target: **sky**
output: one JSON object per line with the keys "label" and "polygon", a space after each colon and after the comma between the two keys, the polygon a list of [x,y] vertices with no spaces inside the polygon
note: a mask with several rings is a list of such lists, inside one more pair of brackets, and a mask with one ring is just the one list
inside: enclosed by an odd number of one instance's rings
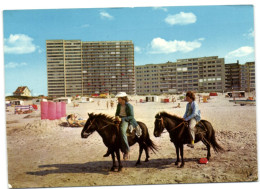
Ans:
{"label": "sky", "polygon": [[63,9],[9,10],[4,10],[3,14],[4,58],[5,86],[5,96],[12,95],[18,86],[27,86],[31,91],[33,96],[43,95],[47,95],[46,40],[56,39],[90,41],[109,41],[132,40],[135,48],[135,65],[153,64],[164,63],[168,61],[174,62],[178,59],[211,56],[218,56],[225,59],[225,63],[233,63],[238,60],[242,64],[248,61],[255,61],[254,32],[254,9],[252,5],[229,5],[212,6],[166,6],[160,7],[156,6],[121,8],[97,8]]}

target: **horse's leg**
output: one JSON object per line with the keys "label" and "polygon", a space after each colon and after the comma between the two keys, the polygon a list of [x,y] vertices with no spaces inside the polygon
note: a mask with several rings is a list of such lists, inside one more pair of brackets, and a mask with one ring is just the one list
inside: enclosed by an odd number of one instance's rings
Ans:
{"label": "horse's leg", "polygon": [[180,164],[179,168],[183,168],[184,166],[184,162],[183,153],[184,155],[183,150],[183,144],[181,144],[180,147],[181,163],[181,166]]}
{"label": "horse's leg", "polygon": [[178,165],[179,161],[180,163],[179,154],[179,146],[177,145],[175,145],[176,152],[177,158],[176,163],[175,161],[175,165]]}
{"label": "horse's leg", "polygon": [[139,143],[139,156],[137,161],[135,165],[136,165],[136,166],[141,164],[141,161],[140,161],[143,150],[144,149],[142,144]]}
{"label": "horse's leg", "polygon": [[207,148],[207,160],[209,160],[211,156],[210,149],[210,145],[204,138],[202,141]]}
{"label": "horse's leg", "polygon": [[122,171],[123,166],[122,165],[120,157],[120,151],[119,150],[120,149],[116,150],[116,154],[119,166],[118,169],[119,172]]}
{"label": "horse's leg", "polygon": [[147,146],[145,144],[144,148],[146,155],[145,163],[146,162],[148,162],[150,157],[149,154],[149,150]]}
{"label": "horse's leg", "polygon": [[114,152],[111,153],[113,164],[113,165],[110,170],[111,171],[115,171],[116,165],[115,156]]}

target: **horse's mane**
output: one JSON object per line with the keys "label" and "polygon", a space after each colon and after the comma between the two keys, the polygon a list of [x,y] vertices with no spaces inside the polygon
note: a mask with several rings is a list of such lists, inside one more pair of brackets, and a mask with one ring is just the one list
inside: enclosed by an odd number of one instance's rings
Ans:
{"label": "horse's mane", "polygon": [[176,120],[182,121],[182,118],[176,115],[170,114],[164,111],[162,112],[157,113],[155,117],[158,118],[163,117],[161,116],[165,117]]}
{"label": "horse's mane", "polygon": [[109,122],[113,122],[112,123],[116,120],[111,116],[109,116],[105,114],[99,113],[101,114],[96,114],[92,116],[95,116],[96,119],[101,120],[105,120]]}

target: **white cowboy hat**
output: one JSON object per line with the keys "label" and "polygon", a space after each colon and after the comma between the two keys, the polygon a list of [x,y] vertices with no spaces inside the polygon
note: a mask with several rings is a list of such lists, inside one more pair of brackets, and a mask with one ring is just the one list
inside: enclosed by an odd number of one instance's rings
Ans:
{"label": "white cowboy hat", "polygon": [[127,96],[126,92],[119,92],[116,96],[116,98],[121,97],[126,97]]}

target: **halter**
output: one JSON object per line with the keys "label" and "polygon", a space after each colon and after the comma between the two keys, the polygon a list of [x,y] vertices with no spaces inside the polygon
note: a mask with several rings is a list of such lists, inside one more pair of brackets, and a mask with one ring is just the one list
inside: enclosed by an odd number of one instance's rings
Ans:
{"label": "halter", "polygon": [[[169,132],[174,130],[181,126],[181,125],[186,123],[186,121],[183,121],[175,127],[167,131]],[[162,116],[161,118],[157,118],[155,119],[160,120],[163,127],[166,128],[164,125],[164,122]]]}
{"label": "halter", "polygon": [[[102,130],[107,127],[107,126],[111,124],[111,123],[106,122],[108,123],[108,124],[99,129],[98,126],[96,130],[98,131]],[[91,121],[90,126],[89,124],[88,128],[92,126],[96,118],[96,117],[92,120],[94,121]]]}
{"label": "halter", "polygon": [[155,119],[161,121],[161,124],[163,128],[162,132],[163,131],[165,127],[163,118],[161,117],[162,118],[157,118]]}
{"label": "halter", "polygon": [[91,122],[87,129],[86,129],[85,133],[88,129],[89,128],[90,128],[93,124],[96,118],[94,118],[93,121],[89,121]]}

